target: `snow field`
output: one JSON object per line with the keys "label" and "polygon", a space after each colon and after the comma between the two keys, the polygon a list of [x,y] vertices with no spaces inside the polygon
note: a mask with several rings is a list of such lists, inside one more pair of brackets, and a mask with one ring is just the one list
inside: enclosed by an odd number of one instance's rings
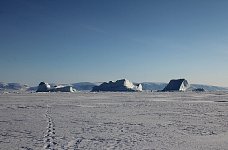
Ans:
{"label": "snow field", "polygon": [[199,93],[189,92],[183,92],[159,93],[155,92],[125,93],[111,93],[40,93],[18,94],[4,94],[0,95],[0,149],[18,149],[22,150],[35,149],[68,149],[72,150],[77,149],[129,149],[182,150],[209,150],[220,149],[224,150],[228,149],[228,93],[224,92]]}

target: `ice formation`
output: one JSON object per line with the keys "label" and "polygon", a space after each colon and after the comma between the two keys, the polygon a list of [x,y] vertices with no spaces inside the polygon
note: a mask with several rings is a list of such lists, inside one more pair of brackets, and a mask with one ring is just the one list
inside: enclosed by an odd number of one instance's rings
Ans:
{"label": "ice formation", "polygon": [[38,87],[37,91],[35,92],[73,92],[76,90],[71,87],[73,86],[56,86],[52,88],[51,87],[48,83],[42,82],[41,82]]}
{"label": "ice formation", "polygon": [[48,83],[42,82],[41,82],[38,87],[36,92],[49,92],[49,91],[51,87]]}
{"label": "ice formation", "polygon": [[165,91],[186,91],[189,86],[188,82],[186,81],[188,80],[182,79],[174,79],[172,80],[171,80],[167,86],[162,90]]}
{"label": "ice formation", "polygon": [[105,82],[98,86],[93,87],[92,91],[94,92],[103,91],[121,92],[126,92],[124,91],[129,92],[138,91],[142,91],[142,85],[140,84],[134,84],[128,80],[126,79],[120,79],[122,80],[118,80],[115,82],[111,81],[107,82],[109,83]]}
{"label": "ice formation", "polygon": [[207,91],[203,88],[195,88],[197,89],[193,89],[192,91],[197,92],[203,92]]}

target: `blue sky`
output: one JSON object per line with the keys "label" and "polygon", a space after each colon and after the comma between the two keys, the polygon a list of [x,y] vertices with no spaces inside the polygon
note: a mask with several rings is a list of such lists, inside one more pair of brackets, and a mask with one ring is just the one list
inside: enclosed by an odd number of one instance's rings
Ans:
{"label": "blue sky", "polygon": [[116,80],[122,78],[126,78],[135,82],[149,81],[156,82],[167,82],[171,79],[180,78],[185,78],[191,83],[200,83],[223,86],[228,86],[228,0],[222,0],[131,0],[18,0],[0,0],[0,81],[5,82],[17,82],[35,85],[42,81],[60,83],[68,83],[84,81],[103,81]]}

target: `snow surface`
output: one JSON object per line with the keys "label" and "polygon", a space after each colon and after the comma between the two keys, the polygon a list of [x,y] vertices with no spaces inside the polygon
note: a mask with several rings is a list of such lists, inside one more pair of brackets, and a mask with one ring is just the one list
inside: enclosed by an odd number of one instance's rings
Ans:
{"label": "snow surface", "polygon": [[23,150],[34,149],[95,149],[127,149],[184,150],[228,150],[228,92],[205,92],[201,93],[189,92],[160,92],[112,93],[108,92],[104,93],[86,93],[78,92],[76,93],[40,93],[18,94],[0,94],[0,149],[14,150],[17,149]]}

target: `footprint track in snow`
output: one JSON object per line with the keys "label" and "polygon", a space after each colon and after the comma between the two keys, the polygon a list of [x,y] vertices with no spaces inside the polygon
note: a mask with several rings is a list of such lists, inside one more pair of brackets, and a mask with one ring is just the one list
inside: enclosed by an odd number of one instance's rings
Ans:
{"label": "footprint track in snow", "polygon": [[68,143],[65,147],[64,145],[64,149],[71,150],[79,150],[78,146],[80,146],[78,145],[82,142],[82,138],[79,138],[72,140],[69,142]]}
{"label": "footprint track in snow", "polygon": [[47,105],[47,107],[46,111],[45,116],[47,120],[47,127],[46,132],[44,138],[44,145],[42,150],[55,150],[59,149],[68,150],[79,150],[79,148],[78,148],[80,143],[81,143],[83,139],[81,138],[73,138],[73,140],[69,141],[66,145],[62,145],[61,147],[62,148],[58,147],[56,140],[55,133],[56,129],[55,131],[55,126],[54,121],[51,115],[51,106]]}
{"label": "footprint track in snow", "polygon": [[43,150],[47,149],[52,150],[56,150],[56,148],[55,148],[57,143],[55,141],[55,129],[54,122],[51,115],[51,108],[48,104],[47,106],[47,109],[45,115],[45,116],[47,120],[47,128],[46,133],[44,137],[44,145]]}

